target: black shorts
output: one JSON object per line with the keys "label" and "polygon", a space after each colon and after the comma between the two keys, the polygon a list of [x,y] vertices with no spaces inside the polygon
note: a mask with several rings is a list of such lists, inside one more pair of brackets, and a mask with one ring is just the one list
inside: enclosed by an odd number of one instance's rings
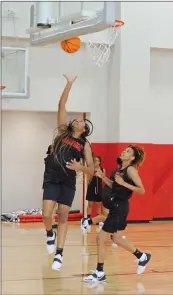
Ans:
{"label": "black shorts", "polygon": [[93,185],[89,185],[87,189],[86,198],[87,201],[94,202],[102,202],[102,186],[97,187]]}
{"label": "black shorts", "polygon": [[86,196],[86,200],[92,202],[102,202],[102,199],[101,192],[98,192],[96,195],[94,191],[90,189],[89,191],[88,189]]}
{"label": "black shorts", "polygon": [[50,182],[46,182],[43,186],[43,200],[49,200],[56,201],[57,203],[66,205],[70,207],[71,207],[74,199],[75,193],[75,189],[70,187],[63,183],[58,183],[58,184]]}
{"label": "black shorts", "polygon": [[129,211],[129,203],[127,202],[117,202],[119,203],[115,203],[115,207],[109,211],[108,217],[106,219],[102,228],[103,231],[110,233],[114,233],[118,231],[121,231],[125,229],[127,225],[127,222],[126,222]]}

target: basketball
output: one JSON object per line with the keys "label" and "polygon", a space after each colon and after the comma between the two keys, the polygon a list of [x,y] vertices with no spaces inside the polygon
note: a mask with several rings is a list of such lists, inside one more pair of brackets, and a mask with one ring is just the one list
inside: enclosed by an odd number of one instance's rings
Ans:
{"label": "basketball", "polygon": [[73,53],[77,52],[80,48],[81,46],[81,42],[80,38],[76,37],[77,38],[73,38],[65,40],[61,42],[61,46],[64,51],[69,53]]}

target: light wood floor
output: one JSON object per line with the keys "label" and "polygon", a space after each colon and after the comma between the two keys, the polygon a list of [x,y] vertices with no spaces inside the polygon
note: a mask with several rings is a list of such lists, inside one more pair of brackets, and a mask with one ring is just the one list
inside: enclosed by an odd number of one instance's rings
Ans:
{"label": "light wood floor", "polygon": [[2,243],[2,294],[30,295],[43,294],[50,295],[54,294],[58,295],[73,294],[137,294],[173,294],[173,222],[161,222],[148,224],[134,225],[128,225],[127,229],[124,234],[130,240],[140,249],[152,253],[152,259],[143,275],[137,275],[135,257],[124,250],[119,248],[112,249],[109,240],[107,247],[107,257],[105,263],[105,269],[107,276],[107,283],[97,284],[86,284],[82,281],[83,275],[96,268],[96,227],[93,226],[92,232],[85,237],[82,236],[79,226],[79,222],[74,223],[70,223],[64,254],[64,262],[61,272],[53,272],[50,267],[53,258],[47,255],[45,247],[45,232],[42,224],[23,224],[25,225],[5,224],[2,225],[2,234],[3,238]]}

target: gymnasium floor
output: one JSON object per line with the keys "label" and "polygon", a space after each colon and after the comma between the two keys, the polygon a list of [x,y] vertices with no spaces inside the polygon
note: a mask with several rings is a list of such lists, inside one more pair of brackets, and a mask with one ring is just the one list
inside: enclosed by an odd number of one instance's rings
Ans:
{"label": "gymnasium floor", "polygon": [[130,239],[138,248],[152,253],[152,259],[145,273],[139,277],[136,273],[136,265],[135,258],[124,250],[119,248],[112,249],[108,240],[107,255],[105,266],[105,270],[107,274],[107,283],[95,284],[85,284],[82,280],[83,275],[96,267],[96,246],[95,239],[96,227],[93,226],[92,232],[85,237],[80,232],[79,222],[74,223],[70,222],[64,255],[64,263],[61,272],[53,272],[50,267],[53,258],[47,255],[45,247],[45,233],[42,224],[23,224],[19,225],[13,224],[2,224],[2,234],[3,238],[2,243],[2,294],[30,295],[43,294],[50,295],[54,294],[58,295],[73,294],[163,294],[173,294],[173,222],[160,222],[148,224],[129,225],[125,233],[126,237]]}

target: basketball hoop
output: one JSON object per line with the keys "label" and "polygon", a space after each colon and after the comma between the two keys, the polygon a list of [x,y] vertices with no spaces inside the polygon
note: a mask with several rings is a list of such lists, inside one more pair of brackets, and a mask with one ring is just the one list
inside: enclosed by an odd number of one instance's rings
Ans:
{"label": "basketball hoop", "polygon": [[0,86],[0,90],[2,90],[6,89],[6,86]]}
{"label": "basketball hoop", "polygon": [[119,34],[123,25],[124,25],[124,22],[120,20],[115,20],[115,24],[108,28],[108,36],[107,40],[103,40],[105,41],[101,43],[88,42],[88,47],[93,57],[93,61],[100,67],[107,62],[108,62],[111,51],[111,46],[114,44],[115,40]]}

